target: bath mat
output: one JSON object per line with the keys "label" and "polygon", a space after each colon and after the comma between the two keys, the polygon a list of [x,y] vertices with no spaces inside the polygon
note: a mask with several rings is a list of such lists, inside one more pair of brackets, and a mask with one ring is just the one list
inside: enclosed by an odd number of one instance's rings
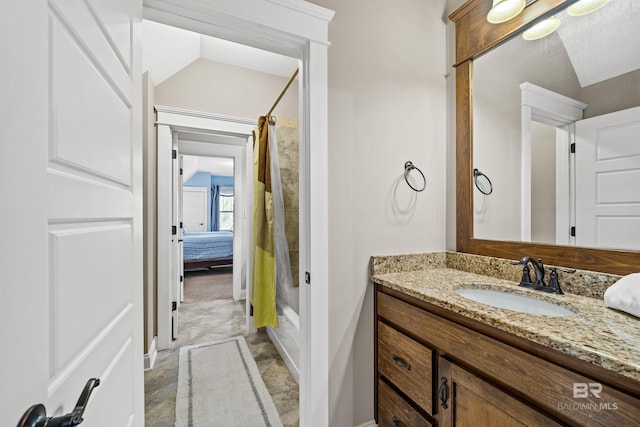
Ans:
{"label": "bath mat", "polygon": [[278,427],[282,426],[278,413],[261,377],[256,364],[248,348],[244,337],[238,336],[218,341],[184,347],[180,348],[179,363],[178,388],[176,402],[176,427],[216,426],[257,426],[267,426]]}

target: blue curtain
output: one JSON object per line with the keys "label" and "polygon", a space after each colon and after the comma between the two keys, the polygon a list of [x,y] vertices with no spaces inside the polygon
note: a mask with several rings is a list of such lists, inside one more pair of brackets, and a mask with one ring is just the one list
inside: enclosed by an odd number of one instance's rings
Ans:
{"label": "blue curtain", "polygon": [[210,217],[211,231],[219,231],[220,227],[219,209],[220,187],[217,185],[211,185],[211,210]]}

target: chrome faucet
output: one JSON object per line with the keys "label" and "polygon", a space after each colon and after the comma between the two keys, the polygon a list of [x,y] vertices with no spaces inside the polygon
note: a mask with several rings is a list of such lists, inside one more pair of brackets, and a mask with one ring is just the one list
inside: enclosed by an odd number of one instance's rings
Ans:
{"label": "chrome faucet", "polygon": [[[519,286],[541,291],[549,293],[553,293],[561,295],[563,294],[559,283],[557,271],[562,271],[568,273],[574,273],[576,269],[569,269],[558,267],[550,267],[549,285],[545,284],[545,269],[541,259],[535,260],[530,257],[524,257],[518,261],[511,261],[511,264],[516,265],[523,265],[523,274]],[[531,280],[529,265],[533,266],[535,277],[535,281]]]}

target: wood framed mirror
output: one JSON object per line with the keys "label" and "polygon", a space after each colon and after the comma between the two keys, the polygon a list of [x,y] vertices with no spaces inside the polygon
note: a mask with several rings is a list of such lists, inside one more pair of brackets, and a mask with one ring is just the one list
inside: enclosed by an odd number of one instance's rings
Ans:
{"label": "wood framed mirror", "polygon": [[474,166],[473,157],[473,74],[474,60],[512,38],[519,35],[534,22],[559,12],[578,0],[528,0],[525,10],[514,18],[501,24],[490,24],[485,18],[492,5],[492,0],[470,0],[448,17],[455,23],[456,45],[456,175],[457,184],[456,205],[457,212],[456,245],[458,251],[467,253],[511,259],[518,259],[524,256],[540,258],[547,264],[622,275],[640,271],[640,252],[632,250],[614,250],[512,241],[503,241],[474,238],[473,173]]}

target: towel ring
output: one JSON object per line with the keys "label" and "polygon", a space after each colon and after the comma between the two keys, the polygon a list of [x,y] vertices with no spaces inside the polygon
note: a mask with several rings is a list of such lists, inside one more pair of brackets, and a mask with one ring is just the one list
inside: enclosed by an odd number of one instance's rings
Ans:
{"label": "towel ring", "polygon": [[[404,165],[404,176],[405,180],[411,189],[412,189],[417,192],[422,192],[426,187],[426,179],[424,175],[420,169],[413,165],[414,164],[410,161],[406,161]],[[409,173],[413,170],[416,170],[421,175],[423,182],[422,188],[420,189],[419,189],[415,187],[409,182],[408,177]]]}
{"label": "towel ring", "polygon": [[476,187],[482,194],[487,195],[491,194],[493,190],[492,182],[484,173],[475,168],[473,172],[473,177],[474,183]]}

